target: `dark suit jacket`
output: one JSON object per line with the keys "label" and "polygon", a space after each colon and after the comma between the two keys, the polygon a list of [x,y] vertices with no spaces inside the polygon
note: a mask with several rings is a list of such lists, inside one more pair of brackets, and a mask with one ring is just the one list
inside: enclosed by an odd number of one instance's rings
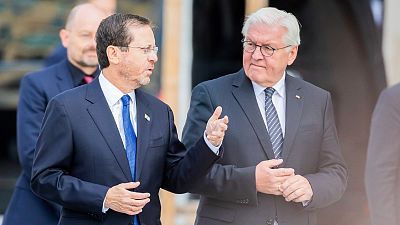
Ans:
{"label": "dark suit jacket", "polygon": [[[118,184],[132,181],[131,175],[123,144],[113,116],[100,87],[98,78],[90,84],[73,89],[57,96],[50,101],[44,118],[43,125],[37,144],[37,149],[33,164],[31,185],[34,192],[44,198],[55,202],[63,206],[62,215],[60,221],[60,225],[79,224],[93,224],[116,225],[129,224],[133,221],[133,217],[125,214],[118,213],[110,209],[106,214],[102,214],[102,206],[107,190],[111,187]],[[171,109],[164,103],[152,96],[140,90],[136,90],[137,112],[137,154],[136,175],[141,184],[135,191],[142,192],[150,192],[151,200],[139,215],[141,225],[153,225],[160,224],[160,204],[158,193],[160,188],[177,193],[184,193],[195,182],[197,178],[206,174],[211,166],[218,158],[207,146],[202,136],[194,147],[186,152],[184,145],[178,139]],[[146,113],[151,119],[145,119]]]}
{"label": "dark suit jacket", "polygon": [[366,172],[366,191],[369,204],[371,221],[373,225],[378,225],[382,224],[389,225],[400,225],[400,196],[399,192],[400,180],[400,106],[400,84],[387,89],[382,92],[374,111],[371,124],[371,129],[367,155]]}
{"label": "dark suit jacket", "polygon": [[191,192],[202,194],[197,214],[196,224],[200,225],[245,224],[273,224],[276,215],[280,225],[316,225],[315,210],[328,205],[338,200],[342,195],[346,187],[347,173],[340,150],[335,128],[333,112],[329,93],[306,82],[286,75],[286,128],[283,147],[283,167],[289,167],[294,169],[296,174],[304,175],[311,184],[314,194],[313,199],[307,207],[303,207],[301,203],[286,202],[283,197],[257,193],[255,183],[255,167],[261,161],[274,158],[273,152],[267,131],[258,107],[251,82],[242,71],[210,81],[203,82],[193,89],[191,103],[183,133],[183,141],[187,147],[192,146],[201,135],[207,120],[206,116],[218,105],[222,106],[224,115],[228,115],[230,121],[228,130],[223,141],[224,155],[212,168],[205,179],[201,180]]}
{"label": "dark suit jacket", "polygon": [[[73,87],[72,75],[70,74],[66,59],[64,61],[40,71],[31,73],[27,75],[21,80],[19,101],[17,113],[17,135],[19,159],[22,167],[22,172],[17,181],[15,189],[4,217],[3,225],[12,225],[16,224],[23,225],[54,225],[58,223],[61,207],[37,197],[30,189],[31,168],[36,144],[45,110],[47,105],[51,98],[60,93]],[[21,212],[24,212],[24,216],[21,216]]]}

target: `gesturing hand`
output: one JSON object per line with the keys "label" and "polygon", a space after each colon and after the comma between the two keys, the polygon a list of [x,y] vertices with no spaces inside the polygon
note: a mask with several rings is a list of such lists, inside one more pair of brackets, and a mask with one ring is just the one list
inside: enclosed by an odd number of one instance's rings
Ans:
{"label": "gesturing hand", "polygon": [[135,215],[141,213],[143,208],[150,200],[150,193],[141,193],[132,191],[129,189],[134,189],[140,185],[140,182],[130,182],[128,183],[122,183],[112,187],[106,192],[105,202],[104,206],[118,212],[123,213],[130,215]]}
{"label": "gesturing hand", "polygon": [[224,118],[218,119],[221,115],[222,111],[222,107],[218,106],[215,110],[213,114],[209,119],[206,126],[206,131],[205,131],[207,139],[211,142],[211,144],[217,147],[218,146],[222,143],[224,136],[228,126],[227,125],[229,121],[227,116],[222,117]]}

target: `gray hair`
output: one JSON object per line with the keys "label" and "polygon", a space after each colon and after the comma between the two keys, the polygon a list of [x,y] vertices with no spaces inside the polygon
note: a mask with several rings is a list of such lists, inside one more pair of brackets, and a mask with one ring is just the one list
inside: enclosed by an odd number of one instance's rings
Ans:
{"label": "gray hair", "polygon": [[277,8],[269,7],[265,7],[267,8],[262,8],[248,16],[245,21],[242,29],[242,33],[245,37],[247,35],[249,27],[254,24],[277,25],[287,28],[287,33],[284,35],[283,40],[285,44],[290,45],[300,45],[300,28],[299,23],[296,17],[292,14],[282,10],[278,10]]}

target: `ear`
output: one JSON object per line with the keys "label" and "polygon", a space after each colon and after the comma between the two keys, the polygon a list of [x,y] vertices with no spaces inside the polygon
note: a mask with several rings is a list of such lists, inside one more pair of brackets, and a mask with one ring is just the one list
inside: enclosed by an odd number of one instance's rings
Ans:
{"label": "ear", "polygon": [[66,48],[68,47],[69,39],[70,38],[69,35],[70,35],[68,30],[64,29],[62,29],[61,31],[60,29],[59,36],[63,46]]}
{"label": "ear", "polygon": [[293,47],[292,47],[289,53],[288,60],[288,65],[292,65],[295,60],[297,56],[298,49],[298,45]]}
{"label": "ear", "polygon": [[106,49],[106,53],[110,64],[118,64],[120,63],[121,51],[118,47],[114,46],[108,46]]}

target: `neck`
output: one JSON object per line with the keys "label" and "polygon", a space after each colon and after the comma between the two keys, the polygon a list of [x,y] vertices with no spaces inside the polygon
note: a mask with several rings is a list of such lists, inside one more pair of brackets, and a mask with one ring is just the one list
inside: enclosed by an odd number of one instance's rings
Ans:
{"label": "neck", "polygon": [[71,65],[72,64],[86,74],[89,75],[93,74],[96,71],[97,67],[98,66],[84,66],[77,64],[77,63],[70,60]]}
{"label": "neck", "polygon": [[126,94],[129,93],[133,92],[136,89],[140,87],[140,85],[138,84],[132,85],[132,82],[125,79],[118,73],[118,71],[111,69],[113,68],[108,67],[103,69],[102,72],[105,78],[122,92]]}

